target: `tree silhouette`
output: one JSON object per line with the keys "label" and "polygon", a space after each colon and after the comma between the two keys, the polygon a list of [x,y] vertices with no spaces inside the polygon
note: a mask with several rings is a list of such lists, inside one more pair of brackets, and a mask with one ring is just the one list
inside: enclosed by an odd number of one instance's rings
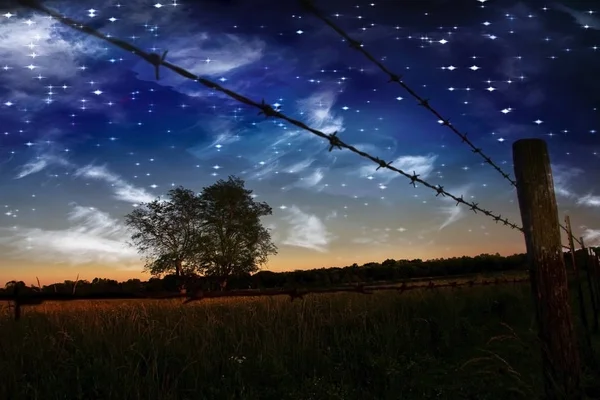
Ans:
{"label": "tree silhouette", "polygon": [[125,217],[126,224],[132,231],[132,243],[146,259],[145,269],[154,276],[173,274],[175,278],[193,275],[197,273],[216,278],[220,281],[220,286],[223,290],[228,278],[254,272],[267,261],[269,255],[278,253],[271,239],[270,232],[262,226],[260,217],[272,214],[272,209],[265,202],[255,202],[252,196],[252,191],[245,188],[243,180],[235,177],[229,177],[228,181],[220,180],[210,186],[204,188],[199,195],[190,190],[180,187],[169,191],[167,200],[158,199],[141,205]]}
{"label": "tree silhouette", "polygon": [[273,214],[270,206],[263,202],[255,202],[252,196],[252,191],[244,188],[244,181],[231,175],[227,181],[221,180],[210,186],[204,188],[199,197],[201,211],[205,219],[202,228],[205,234],[204,251],[200,253],[197,262],[199,272],[209,276],[221,277],[224,283],[229,276],[255,272],[267,261],[269,255],[277,253],[277,248],[272,242],[269,230],[262,226],[260,217]]}
{"label": "tree silhouette", "polygon": [[23,289],[27,287],[27,285],[22,281],[11,280],[11,281],[6,282],[5,287],[6,290],[14,290],[17,286],[19,289]]}
{"label": "tree silhouette", "polygon": [[126,225],[133,231],[131,245],[136,247],[146,258],[145,270],[155,276],[173,272],[179,277],[184,270],[193,270],[192,260],[196,260],[202,251],[203,237],[202,225],[203,219],[198,195],[191,190],[180,187],[168,191],[168,200],[162,200],[158,199],[148,203],[143,203],[133,211],[125,216]]}
{"label": "tree silhouette", "polygon": [[[371,262],[360,265],[355,263],[344,267],[336,267],[277,272],[265,270],[252,274],[248,273],[239,273],[235,270],[225,278],[216,274],[202,277],[189,274],[183,279],[171,274],[162,275],[162,278],[152,277],[147,281],[132,278],[125,282],[96,277],[90,281],[83,280],[67,281],[36,287],[28,286],[22,281],[8,281],[4,288],[0,287],[0,293],[14,294],[14,285],[19,285],[19,293],[26,294],[32,292],[72,294],[77,281],[76,294],[128,292],[145,293],[155,293],[179,291],[183,288],[190,291],[213,291],[222,289],[220,285],[226,282],[229,290],[335,287],[359,284],[377,285],[414,279],[451,278],[466,274],[474,279],[473,274],[494,274],[504,271],[526,272],[529,267],[526,254],[516,254],[502,257],[498,254],[481,254],[474,257],[455,257],[443,259],[421,260],[402,260],[387,259],[381,263]],[[576,254],[576,260],[583,270],[596,268],[586,251],[578,250]],[[568,267],[571,260],[570,253],[563,253]]]}

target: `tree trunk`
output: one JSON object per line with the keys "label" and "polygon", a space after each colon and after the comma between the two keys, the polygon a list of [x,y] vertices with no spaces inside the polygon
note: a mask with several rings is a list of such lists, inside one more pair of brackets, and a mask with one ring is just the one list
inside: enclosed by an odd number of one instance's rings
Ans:
{"label": "tree trunk", "polygon": [[182,276],[181,275],[182,265],[182,261],[181,259],[177,259],[175,262],[175,275],[178,277]]}

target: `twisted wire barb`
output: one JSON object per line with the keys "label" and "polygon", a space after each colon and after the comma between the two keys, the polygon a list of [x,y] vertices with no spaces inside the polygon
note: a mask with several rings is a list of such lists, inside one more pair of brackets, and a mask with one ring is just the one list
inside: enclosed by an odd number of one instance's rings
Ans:
{"label": "twisted wire barb", "polygon": [[167,52],[160,55],[156,53],[148,53],[131,44],[119,39],[109,37],[86,25],[74,20],[44,6],[37,0],[18,0],[22,5],[49,15],[60,22],[75,29],[101,39],[138,56],[154,66],[157,79],[159,77],[158,70],[161,65],[184,77],[197,82],[210,89],[221,92],[237,101],[256,108],[260,110],[258,115],[263,115],[267,118],[272,117],[282,119],[295,126],[307,131],[328,141],[330,153],[334,148],[340,149],[345,148],[362,157],[370,160],[378,165],[377,170],[384,168],[397,172],[410,180],[410,184],[416,187],[416,182],[435,191],[437,196],[448,197],[456,201],[456,205],[463,204],[475,213],[480,212],[494,219],[496,223],[501,222],[506,226],[524,232],[522,228],[503,217],[481,207],[475,202],[470,203],[464,200],[462,195],[458,197],[448,192],[440,185],[435,186],[422,179],[414,172],[410,174],[377,157],[371,155],[343,142],[337,135],[337,131],[331,134],[327,134],[319,130],[309,127],[304,123],[287,116],[280,112],[278,108],[274,108],[263,100],[258,103],[244,96],[225,88],[218,84],[207,79],[198,76],[180,67],[165,60]]}
{"label": "twisted wire barb", "polygon": [[[366,50],[361,42],[353,38],[338,25],[324,15],[314,4],[314,0],[298,0],[304,9],[311,13],[330,27],[347,41],[352,49],[356,50],[362,54],[389,77],[389,83],[396,83],[404,89],[414,98],[418,101],[418,104],[426,109],[436,116],[441,123],[448,128],[461,139],[461,142],[469,146],[472,150],[472,152],[480,155],[484,159],[485,163],[491,166],[515,187],[517,186],[516,181],[511,178],[509,174],[505,172],[488,156],[483,152],[481,148],[476,147],[467,136],[467,133],[462,133],[451,123],[449,118],[445,118],[435,109],[430,105],[430,100],[422,97],[402,80],[402,75],[395,74]],[[566,227],[559,223],[560,228],[568,235],[573,236],[574,241],[581,245],[581,241],[568,232]]]}

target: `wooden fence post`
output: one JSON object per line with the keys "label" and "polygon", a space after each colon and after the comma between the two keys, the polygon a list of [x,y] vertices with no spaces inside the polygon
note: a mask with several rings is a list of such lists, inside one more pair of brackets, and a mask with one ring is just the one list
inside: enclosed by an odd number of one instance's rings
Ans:
{"label": "wooden fence post", "polygon": [[584,244],[583,237],[580,237],[579,241],[582,249],[584,266],[586,270],[586,277],[587,277],[593,315],[593,332],[598,334],[599,330],[598,309],[598,292],[597,277],[590,259],[589,253]]}
{"label": "wooden fence post", "polygon": [[585,250],[587,266],[591,273],[594,284],[596,296],[596,301],[597,309],[600,309],[600,274],[596,265],[594,261],[594,255],[590,248],[585,247],[583,237],[580,238],[582,249]]}
{"label": "wooden fence post", "polygon": [[[584,354],[589,356],[591,360],[595,360],[595,358],[592,345],[587,312],[584,299],[580,273],[577,263],[575,255],[574,239],[569,216],[565,216],[565,221],[567,233],[573,272],[574,272],[575,282],[577,290],[577,297],[579,305],[582,325],[583,325],[585,342],[587,349]],[[592,297],[592,303],[593,301],[593,295]]]}
{"label": "wooden fence post", "polygon": [[519,204],[528,256],[531,285],[541,346],[546,399],[581,399],[583,395],[581,388],[581,364],[569,301],[568,284],[561,241],[560,229],[551,168],[546,143],[539,139],[522,139],[513,143],[513,158]]}
{"label": "wooden fence post", "polygon": [[598,303],[598,307],[600,310],[600,265],[597,254],[593,250],[588,248],[588,260],[590,264],[590,269],[591,267],[596,287],[598,288],[597,291],[599,294],[596,299]]}
{"label": "wooden fence post", "polygon": [[19,286],[16,282],[15,285],[13,289],[14,301],[14,319],[15,321],[19,321],[21,317],[21,309],[20,290]]}

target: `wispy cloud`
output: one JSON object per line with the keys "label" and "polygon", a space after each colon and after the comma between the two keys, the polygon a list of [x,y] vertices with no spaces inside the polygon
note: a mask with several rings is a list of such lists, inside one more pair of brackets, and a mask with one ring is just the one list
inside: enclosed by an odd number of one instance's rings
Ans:
{"label": "wispy cloud", "polygon": [[[279,184],[288,189],[295,187],[312,190],[319,190],[337,156],[323,151],[326,147],[321,139],[305,131],[281,124],[274,125],[272,120],[266,120],[248,125],[228,119],[216,118],[210,121],[205,119],[185,130],[201,130],[210,134],[210,139],[188,149],[191,154],[203,160],[225,157],[238,157],[241,173],[248,180],[269,180],[279,174],[278,178],[284,180]],[[290,107],[289,114],[301,114],[295,116],[310,126],[325,132],[343,131],[343,118],[334,112],[334,107],[338,93],[333,89],[321,89],[306,97],[288,104],[284,101],[283,108]],[[252,134],[252,141],[245,141],[240,146],[242,139]]]}
{"label": "wispy cloud", "polygon": [[551,166],[553,178],[555,193],[560,196],[568,198],[572,198],[577,196],[572,190],[572,183],[573,179],[577,177],[583,173],[583,170],[579,168],[570,167],[563,165],[556,164]]}
{"label": "wispy cloud", "polygon": [[[256,151],[249,150],[245,157],[250,166],[244,173],[251,179],[269,179],[277,173],[285,174],[288,181],[287,188],[298,187],[313,190],[320,190],[331,165],[336,160],[336,155],[323,151],[326,147],[321,139],[302,130],[283,130],[280,126],[275,127],[270,120],[256,125],[253,137]],[[338,93],[332,89],[323,89],[295,102],[297,117],[311,127],[327,133],[340,132],[344,130],[344,119],[335,113],[334,108]]]}
{"label": "wispy cloud", "polygon": [[577,202],[578,205],[583,205],[593,207],[600,207],[600,196],[588,194],[578,199]]}
{"label": "wispy cloud", "polygon": [[[185,68],[196,74],[204,76],[212,76],[225,74],[233,70],[255,62],[261,59],[265,48],[265,43],[261,40],[254,38],[246,39],[234,34],[219,34],[199,33],[193,38],[182,38],[178,41],[173,42],[169,39],[169,52],[169,58],[172,62]],[[190,39],[195,45],[190,47]]]}
{"label": "wispy cloud", "polygon": [[158,197],[153,195],[144,189],[133,185],[127,182],[118,175],[109,171],[106,166],[99,166],[89,165],[78,169],[73,176],[82,177],[103,181],[111,186],[114,192],[114,197],[120,200],[134,204],[151,202]]}
{"label": "wispy cloud", "polygon": [[25,107],[32,111],[44,108],[48,105],[47,98],[66,104],[76,104],[73,100],[76,95],[79,99],[84,92],[89,93],[89,89],[83,85],[68,87],[68,90],[57,90],[53,96],[46,96],[40,89],[39,81],[31,78],[41,75],[49,82],[68,82],[83,72],[78,69],[85,57],[102,55],[107,51],[98,40],[89,36],[76,33],[70,28],[63,26],[56,21],[39,15],[33,15],[26,21],[15,17],[8,19],[4,17],[0,29],[0,55],[3,65],[7,65],[9,69],[2,72],[4,79],[0,80],[0,90],[3,94],[3,100],[12,102],[14,107]]}
{"label": "wispy cloud", "polygon": [[302,173],[304,170],[311,166],[315,160],[312,158],[307,158],[298,161],[285,167],[284,172],[286,172],[292,174]]}
{"label": "wispy cloud", "polygon": [[554,9],[561,11],[568,14],[581,26],[590,29],[600,30],[600,18],[596,17],[590,12],[577,10],[560,3],[554,3],[553,5]]}
{"label": "wispy cloud", "polygon": [[27,259],[40,262],[61,263],[67,263],[72,265],[93,263],[102,264],[118,264],[121,268],[140,263],[140,258],[135,249],[128,245],[127,241],[130,237],[130,233],[120,221],[94,208],[75,206],[68,216],[68,220],[73,226],[62,230],[46,230],[38,228],[0,228],[0,243],[12,249],[8,256],[20,259]]}
{"label": "wispy cloud", "polygon": [[191,147],[187,150],[198,158],[204,159],[213,155],[219,152],[224,152],[229,153],[231,145],[241,140],[242,128],[236,125],[231,119],[221,118],[217,118],[207,121],[204,115],[199,121],[188,127],[179,131],[182,133],[204,131],[210,133],[210,143],[204,141],[200,144]]}
{"label": "wispy cloud", "polygon": [[[174,38],[168,37],[168,57],[169,62],[179,66],[197,75],[212,78],[220,78],[237,70],[254,64],[263,57],[266,45],[264,41],[257,38],[248,38],[238,35],[231,34],[199,32],[186,34],[185,37]],[[164,86],[169,86],[181,93],[194,97],[204,97],[210,95],[209,90],[174,73],[166,73],[157,83]],[[138,79],[156,81],[153,70],[149,68],[146,62],[141,61],[133,68],[138,74]]]}
{"label": "wispy cloud", "polygon": [[[440,208],[441,213],[447,216],[443,222],[437,230],[440,231],[463,218],[465,215],[465,210],[468,210],[468,208],[456,205],[454,200],[447,198],[442,198],[442,202],[443,201],[449,204],[449,205]],[[467,198],[468,193],[472,185],[468,184],[467,185],[454,189],[448,191],[454,193],[459,193],[465,198]]]}
{"label": "wispy cloud", "polygon": [[447,215],[447,217],[443,223],[442,223],[438,229],[440,231],[461,219],[464,215],[463,207],[453,206],[447,206],[440,209],[443,214]]}
{"label": "wispy cloud", "polygon": [[341,116],[335,114],[332,109],[337,99],[337,93],[333,90],[326,90],[315,93],[304,99],[298,100],[297,104],[300,112],[303,116],[305,121],[308,125],[325,133],[341,132],[344,130],[343,119]]}
{"label": "wispy cloud", "polygon": [[32,174],[40,172],[48,167],[52,165],[59,165],[65,167],[69,167],[73,165],[70,162],[63,158],[49,153],[41,155],[21,166],[15,178],[16,179],[20,179]]}
{"label": "wispy cloud", "polygon": [[[396,167],[410,174],[414,173],[418,174],[421,179],[426,179],[434,169],[436,159],[438,155],[430,154],[426,156],[419,156],[409,155],[401,156],[393,160],[392,164]],[[376,170],[372,162],[366,162],[359,168],[358,172],[361,177],[366,177],[373,176],[382,180],[383,182],[388,183],[395,178],[400,176],[397,172],[387,169]]]}
{"label": "wispy cloud", "polygon": [[282,219],[289,224],[285,238],[281,243],[285,245],[300,247],[322,252],[326,252],[329,244],[334,238],[325,225],[316,215],[305,213],[294,205],[287,209],[288,215]]}
{"label": "wispy cloud", "polygon": [[582,169],[573,167],[569,167],[562,165],[552,165],[553,177],[555,192],[558,195],[575,201],[577,205],[587,206],[588,207],[600,207],[600,196],[589,193],[585,195],[582,195],[576,192],[572,188],[574,179],[584,173]]}
{"label": "wispy cloud", "polygon": [[587,228],[583,233],[582,237],[588,246],[600,246],[600,229],[591,229]]}
{"label": "wispy cloud", "polygon": [[102,181],[110,185],[114,193],[116,199],[134,204],[151,202],[157,197],[144,189],[131,184],[117,174],[110,171],[106,165],[89,165],[80,167],[60,156],[56,155],[50,151],[42,154],[22,165],[16,174],[15,179],[21,179],[30,175],[40,172],[53,165],[57,165],[75,170],[73,176]]}
{"label": "wispy cloud", "polygon": [[324,173],[325,169],[323,168],[317,168],[307,176],[301,177],[300,180],[295,183],[294,186],[304,188],[316,188],[317,186],[320,188],[322,187],[322,183],[320,186],[319,184],[323,179],[325,175]]}

